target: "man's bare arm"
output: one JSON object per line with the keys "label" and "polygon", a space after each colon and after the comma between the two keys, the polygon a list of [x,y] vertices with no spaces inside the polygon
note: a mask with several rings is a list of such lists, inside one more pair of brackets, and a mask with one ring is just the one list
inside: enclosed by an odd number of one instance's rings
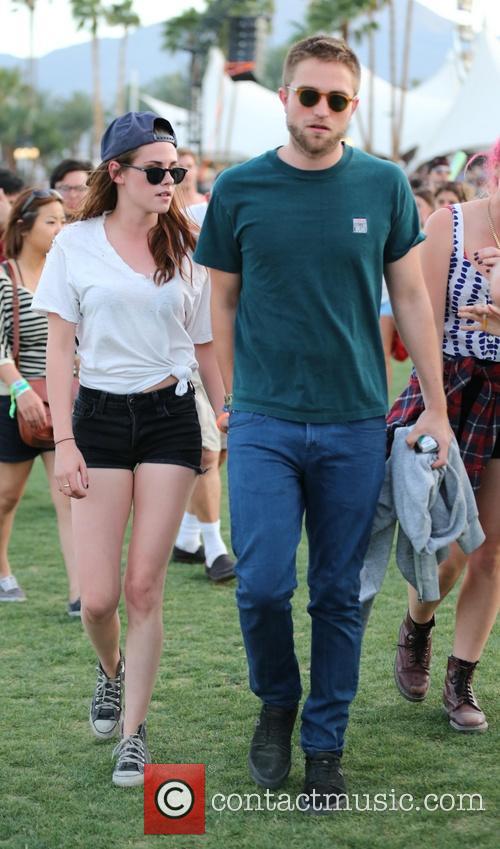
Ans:
{"label": "man's bare arm", "polygon": [[452,433],[448,422],[446,402],[442,379],[441,339],[437,327],[437,321],[442,326],[446,291],[447,267],[444,277],[439,273],[442,269],[437,269],[436,282],[440,288],[444,279],[444,289],[435,292],[431,302],[424,280],[419,255],[419,247],[415,247],[399,260],[385,266],[385,274],[395,318],[402,339],[409,352],[417,370],[426,409],[417,421],[407,444],[413,445],[418,437],[427,432],[439,442],[439,453],[435,468],[445,465]]}
{"label": "man's bare arm", "polygon": [[225,272],[215,269],[210,269],[212,291],[211,298],[212,329],[216,354],[226,394],[232,393],[234,360],[234,326],[241,288],[241,275]]}

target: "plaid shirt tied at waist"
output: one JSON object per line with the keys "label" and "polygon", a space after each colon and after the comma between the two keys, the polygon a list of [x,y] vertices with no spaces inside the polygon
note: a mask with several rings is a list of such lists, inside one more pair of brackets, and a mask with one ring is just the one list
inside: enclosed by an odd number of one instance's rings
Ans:
{"label": "plaid shirt tied at waist", "polygon": [[[473,488],[478,489],[480,485],[481,474],[492,455],[500,426],[500,363],[479,360],[472,357],[453,359],[444,357],[444,385],[447,398],[447,407],[450,423],[458,442],[461,456]],[[393,435],[396,428],[414,423],[424,409],[424,405],[418,378],[413,369],[408,385],[392,406],[387,418],[388,432],[388,451],[392,446]],[[479,377],[481,381],[480,389],[464,421],[462,419],[463,393],[470,382]]]}

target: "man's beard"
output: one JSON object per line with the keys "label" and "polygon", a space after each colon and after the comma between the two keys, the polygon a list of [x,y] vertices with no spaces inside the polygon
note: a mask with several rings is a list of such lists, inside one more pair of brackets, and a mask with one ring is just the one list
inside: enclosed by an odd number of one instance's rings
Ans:
{"label": "man's beard", "polygon": [[331,134],[324,138],[318,137],[318,138],[308,135],[296,125],[287,122],[287,127],[295,147],[308,157],[316,159],[333,152],[336,148],[341,140],[345,137],[345,132],[335,134]]}

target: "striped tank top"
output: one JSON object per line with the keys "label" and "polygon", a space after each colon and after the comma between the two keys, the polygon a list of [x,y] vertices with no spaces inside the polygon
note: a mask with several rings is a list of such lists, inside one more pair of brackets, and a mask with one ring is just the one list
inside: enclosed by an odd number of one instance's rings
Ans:
{"label": "striped tank top", "polygon": [[[19,285],[19,321],[20,337],[19,366],[22,376],[29,381],[33,377],[44,376],[46,368],[46,354],[48,331],[48,321],[46,316],[34,313],[31,309],[33,295],[31,291]],[[12,282],[0,264],[0,363],[13,362],[12,351],[14,340],[13,315],[13,297]],[[9,395],[9,389],[5,383],[0,380],[0,395]]]}
{"label": "striped tank top", "polygon": [[450,207],[453,218],[453,247],[450,262],[444,323],[443,353],[454,359],[473,356],[477,359],[500,362],[500,337],[480,331],[468,331],[460,328],[465,322],[457,316],[458,307],[478,303],[491,303],[489,280],[478,272],[464,254],[464,224],[461,204],[455,204]]}

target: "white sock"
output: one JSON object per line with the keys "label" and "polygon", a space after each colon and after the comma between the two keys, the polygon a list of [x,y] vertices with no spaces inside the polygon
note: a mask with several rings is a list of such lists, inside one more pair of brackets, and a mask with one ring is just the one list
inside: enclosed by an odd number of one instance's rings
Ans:
{"label": "white sock", "polygon": [[200,524],[196,515],[185,512],[179,529],[175,545],[179,548],[190,553],[196,552],[200,546],[201,542],[200,533]]}
{"label": "white sock", "polygon": [[201,532],[204,546],[207,566],[210,568],[217,557],[223,554],[227,554],[227,549],[220,533],[220,519],[212,523],[200,523]]}

